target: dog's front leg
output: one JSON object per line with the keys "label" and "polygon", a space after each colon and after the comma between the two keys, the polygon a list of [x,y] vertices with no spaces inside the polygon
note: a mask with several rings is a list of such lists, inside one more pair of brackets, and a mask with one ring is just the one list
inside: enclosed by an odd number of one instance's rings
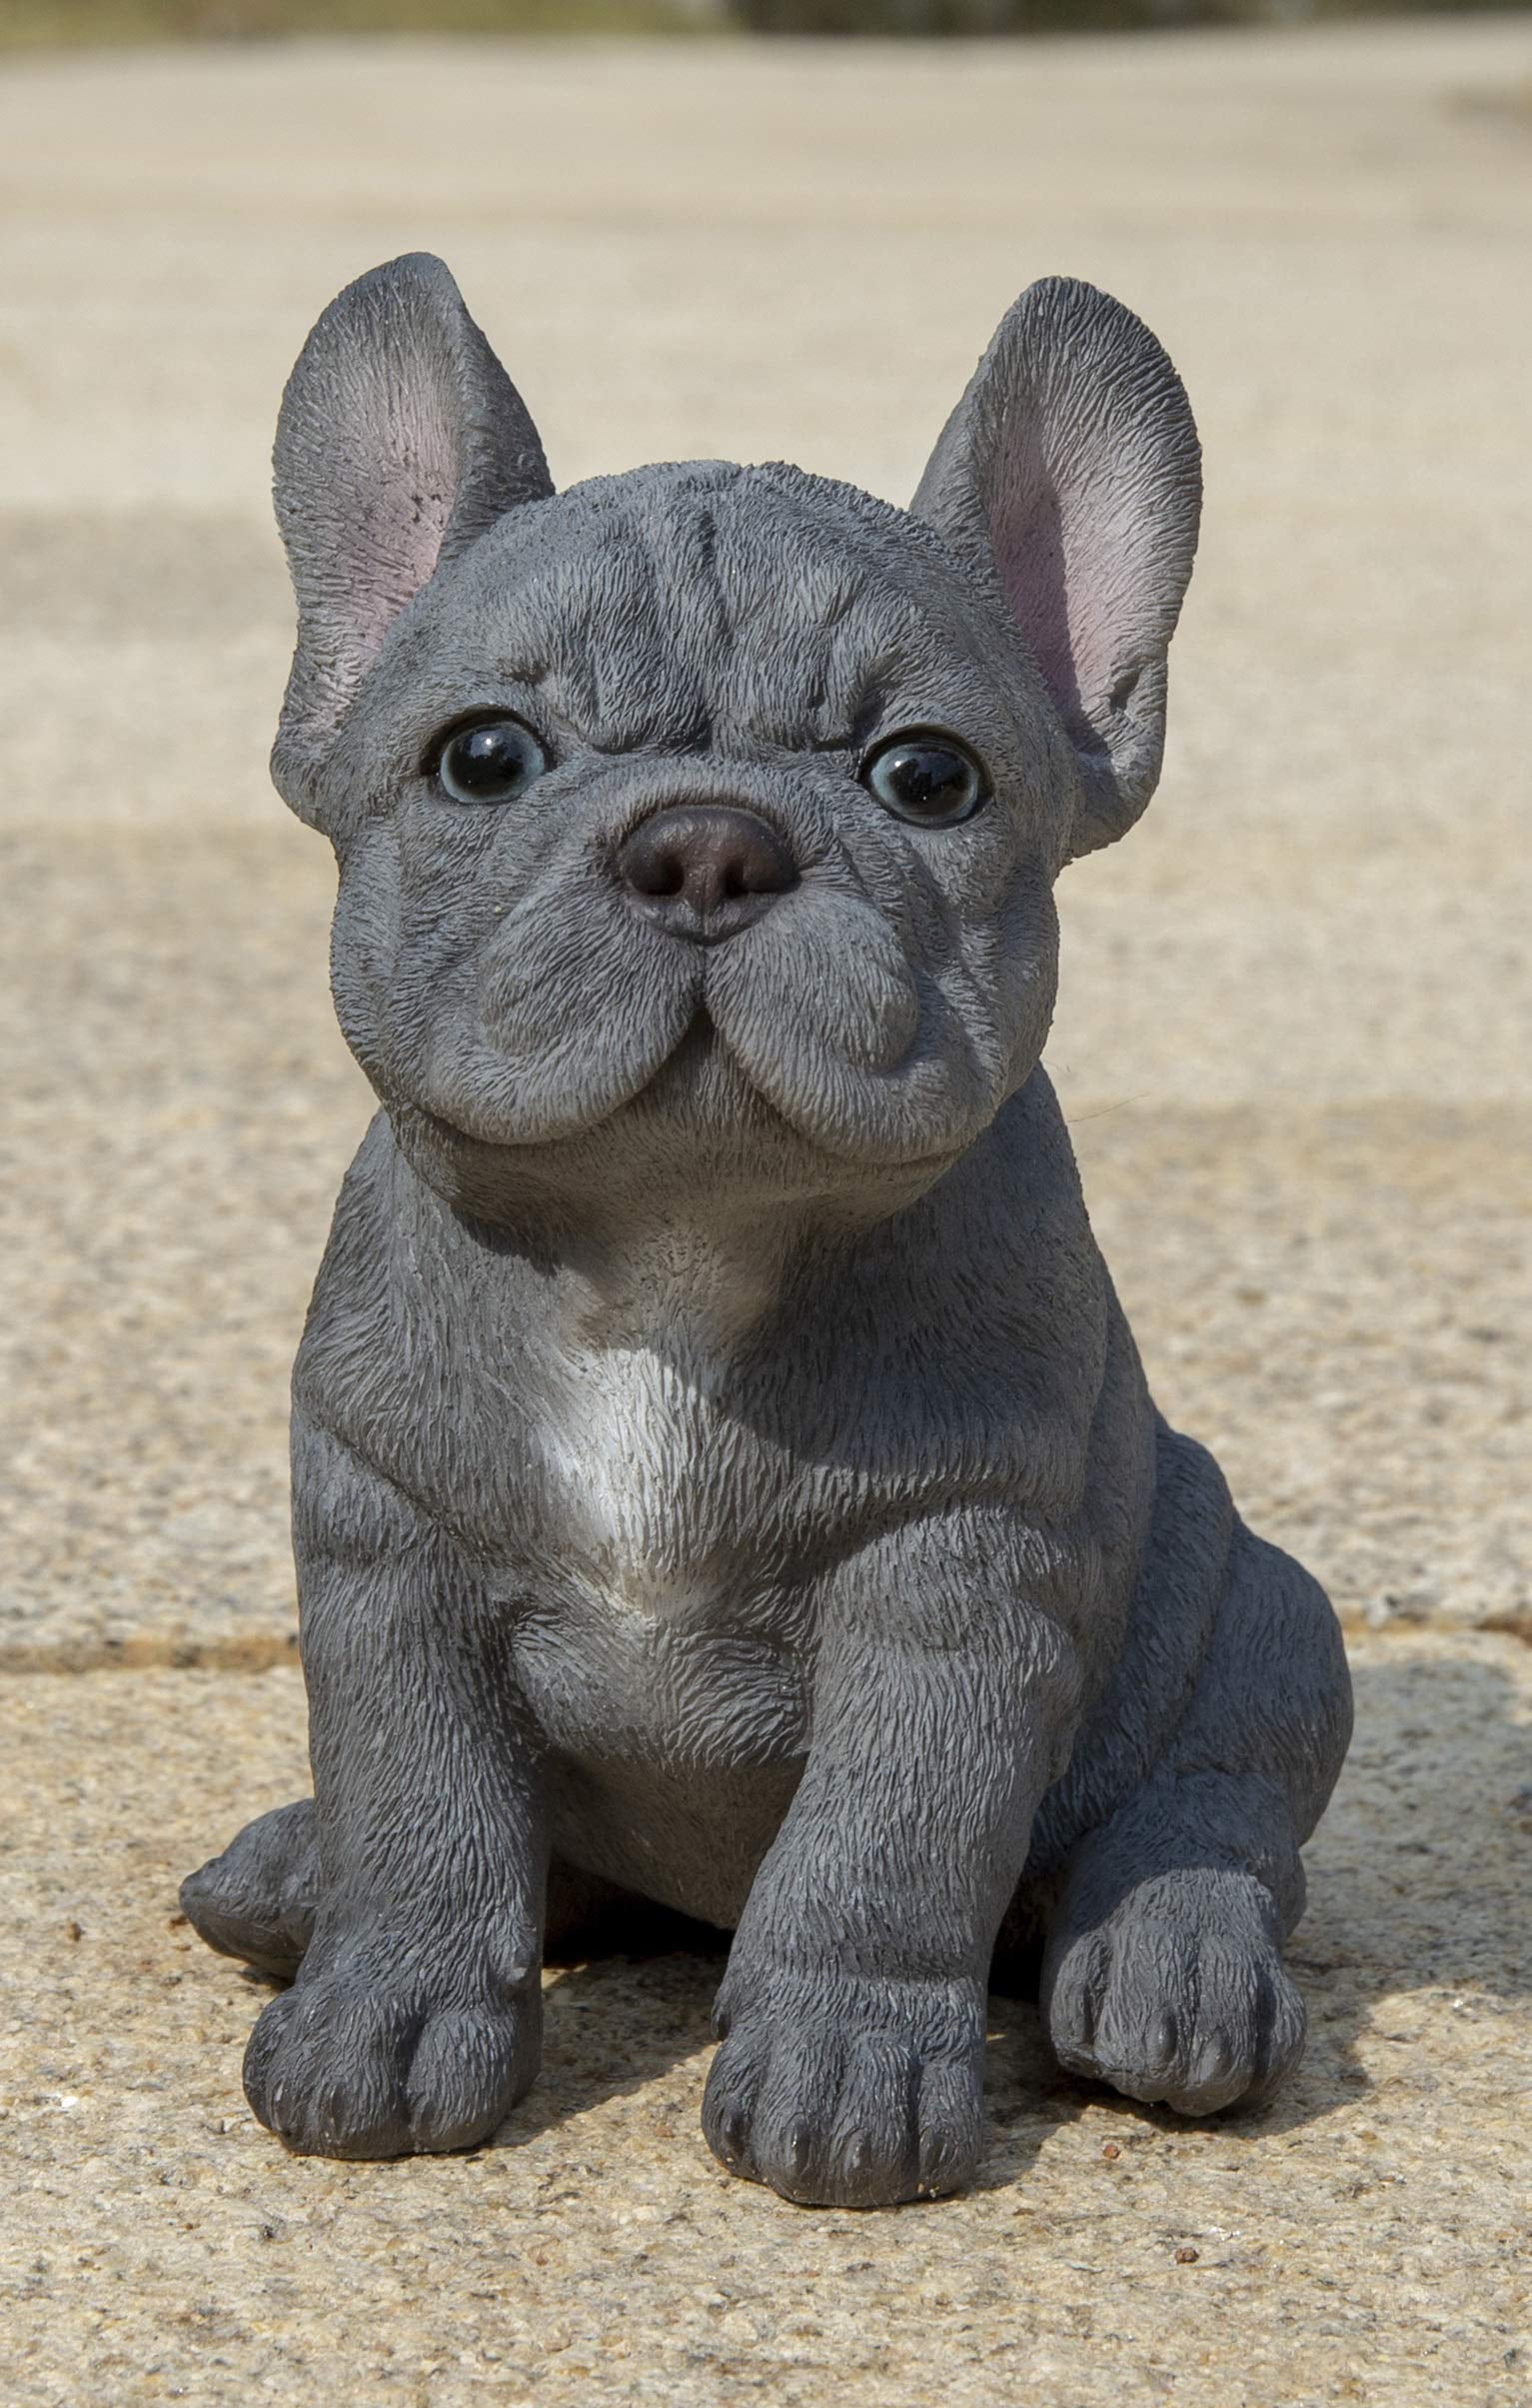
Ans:
{"label": "dog's front leg", "polygon": [[469,2146],[491,2134],[538,2073],[541,2036],[540,1956],[546,1840],[536,1741],[509,1670],[507,1635],[459,1550],[408,1500],[324,1434],[300,1432],[295,1468],[295,1523],[320,1872],[317,1920],[294,1984],[263,2011],[246,2054],[245,2089],[257,2116],[299,2151],[366,2158]]}
{"label": "dog's front leg", "polygon": [[717,2008],[722,2041],[708,2083],[703,2119],[710,2143],[723,2162],[805,2204],[875,2205],[958,2188],[971,2176],[981,2148],[986,1983],[995,1930],[1023,1865],[1035,1806],[1067,1758],[1079,1688],[1073,1647],[1054,1619],[1023,1600],[1020,1565],[1006,1573],[1007,1544],[985,1555],[981,1534],[933,1521],[880,1542],[839,1571],[825,1600],[805,1775],[746,1904]]}

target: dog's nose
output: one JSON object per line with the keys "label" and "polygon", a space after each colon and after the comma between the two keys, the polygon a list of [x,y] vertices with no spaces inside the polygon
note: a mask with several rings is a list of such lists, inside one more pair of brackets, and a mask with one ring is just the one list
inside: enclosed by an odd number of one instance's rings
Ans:
{"label": "dog's nose", "polygon": [[703,943],[717,942],[748,928],[797,883],[797,867],[783,842],[765,821],[744,809],[710,806],[676,806],[654,814],[633,831],[619,850],[616,867],[636,906],[671,934]]}

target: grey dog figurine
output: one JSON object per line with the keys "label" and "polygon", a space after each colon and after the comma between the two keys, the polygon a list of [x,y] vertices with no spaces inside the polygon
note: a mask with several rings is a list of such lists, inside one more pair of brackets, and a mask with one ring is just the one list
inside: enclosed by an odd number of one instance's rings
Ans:
{"label": "grey dog figurine", "polygon": [[272,766],[279,791],[339,857],[332,981],[341,1027],[382,1102],[343,1188],[294,1373],[294,1524],[315,1795],[257,1820],[184,1886],[185,1911],[212,1945],[291,1981],[257,2021],[244,2075],[254,2112],[295,2149],[353,2158],[468,2147],[492,2134],[538,2073],[543,1952],[601,1897],[656,1902],[733,1932],[703,2126],[721,2161],[800,2202],[875,2205],[958,2188],[976,2169],[990,1965],[1034,1968],[1047,2036],[1064,2067],[1191,2115],[1266,2096],[1301,2052],[1305,2013],[1280,1956],[1304,1897],[1300,1858],[1349,1743],[1349,1682],[1334,1615],[1311,1576],[1240,1523],[1215,1463],[1158,1418],[1089,1223],[1041,1053],[1056,990],[1055,876],[1138,818],[1159,773],[1169,645],[1197,540],[1200,453],[1183,388],[1151,334],[1098,290],[1048,279],[1015,302],[945,427],[908,513],[788,466],[655,466],[554,493],[531,419],[439,261],[415,255],[361,278],[321,318],[288,385],[276,447],[276,500],[298,600],[299,638]]}

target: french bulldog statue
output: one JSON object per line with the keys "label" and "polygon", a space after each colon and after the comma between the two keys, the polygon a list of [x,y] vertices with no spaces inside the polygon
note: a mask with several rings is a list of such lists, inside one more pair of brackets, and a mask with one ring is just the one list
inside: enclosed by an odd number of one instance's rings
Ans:
{"label": "french bulldog statue", "polygon": [[280,792],[339,858],[332,978],[341,1027],[382,1103],[344,1185],[294,1372],[293,1511],[315,1795],[256,1821],[184,1887],[185,1911],[211,1945],[288,1978],[255,2025],[244,2076],[253,2111],[295,2150],[357,2158],[470,2147],[494,2132],[538,2074],[543,1949],[599,1894],[658,1903],[733,1932],[702,2121],[721,2161],[799,2202],[868,2206],[952,2191],[976,2169],[990,1964],[1034,1967],[1047,2037],[1064,2067],[1193,2116],[1266,2096],[1300,2054],[1305,2015],[1280,1953],[1304,1897],[1300,1858],[1349,1743],[1349,1683],[1335,1618],[1311,1576],[1240,1523],[1215,1463],[1158,1417],[1089,1223],[1042,1054],[1056,987],[1056,874],[1131,826],[1157,782],[1170,643],[1198,533],[1199,450],[1185,395],[1162,349],[1127,310],[1080,282],[1037,282],[1013,305],[943,431],[908,512],[787,466],[654,466],[554,493],[533,423],[439,261],[415,255],[361,278],[321,318],[288,385],[276,447],[276,502],[298,599],[299,639],[272,766]]}

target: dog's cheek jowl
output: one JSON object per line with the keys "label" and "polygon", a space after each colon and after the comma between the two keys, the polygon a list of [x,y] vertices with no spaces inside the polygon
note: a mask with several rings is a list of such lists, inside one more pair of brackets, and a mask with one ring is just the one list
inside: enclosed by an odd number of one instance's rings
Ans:
{"label": "dog's cheek jowl", "polygon": [[397,832],[389,821],[377,819],[365,823],[343,863],[331,935],[331,978],[337,1016],[346,1043],[374,1085],[383,1092],[406,1066],[399,1060],[401,1032],[391,1006],[401,953],[403,916],[401,867]]}
{"label": "dog's cheek jowl", "polygon": [[709,963],[706,1000],[724,1041],[767,1091],[818,1061],[875,1078],[890,1075],[906,1059],[919,1034],[920,998],[914,975],[895,937],[879,914],[856,901],[802,894],[739,943],[720,948]]}
{"label": "dog's cheek jowl", "polygon": [[810,1026],[823,1036],[828,1050],[839,1053],[850,1068],[873,1076],[891,1074],[906,1059],[918,1033],[920,1012],[918,988],[906,965],[892,957],[890,948],[862,954],[853,950],[838,964],[821,963],[818,981],[811,981],[804,1002]]}
{"label": "dog's cheek jowl", "polygon": [[1052,887],[1040,863],[1025,863],[1014,878],[993,925],[993,957],[983,984],[993,997],[1000,1035],[1010,1057],[1005,1090],[1009,1093],[1029,1075],[1040,1060],[1052,1020],[1058,984],[1058,922]]}
{"label": "dog's cheek jowl", "polygon": [[[885,928],[868,931],[865,957],[859,957],[842,931],[838,949],[816,949],[807,959],[770,955],[771,975],[766,994],[753,982],[726,980],[720,963],[719,993],[709,992],[720,1034],[762,1093],[799,1133],[850,1162],[891,1167],[948,1152],[976,1132],[998,1101],[990,1064],[979,1057],[936,976],[918,974],[902,958]],[[792,1011],[782,1011],[782,997],[791,996]]]}
{"label": "dog's cheek jowl", "polygon": [[701,996],[701,966],[691,950],[648,941],[603,882],[578,874],[540,883],[506,913],[473,962],[474,1002],[437,1031],[428,1059],[431,1110],[472,1134],[494,1143],[537,1144],[570,1136],[617,1110],[647,1086],[680,1043]]}

